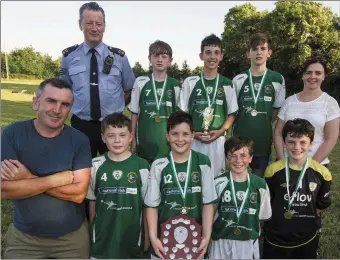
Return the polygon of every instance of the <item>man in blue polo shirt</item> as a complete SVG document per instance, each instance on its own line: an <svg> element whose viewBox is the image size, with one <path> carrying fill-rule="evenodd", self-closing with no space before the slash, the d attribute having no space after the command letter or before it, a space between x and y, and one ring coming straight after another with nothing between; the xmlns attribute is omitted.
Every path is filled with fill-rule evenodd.
<svg viewBox="0 0 340 260"><path fill-rule="evenodd" d="M33 109L38 113L35 119L13 123L4 129L1 136L1 199L8 199L13 200L14 210L14 219L5 236L6 248L4 254L4 258L89 258L89 240L88 225L85 215L83 202L87 192L90 177L91 161L91 154L88 138L81 132L64 124L73 103L72 86L62 79L47 79L41 83L33 100Z"/></svg>

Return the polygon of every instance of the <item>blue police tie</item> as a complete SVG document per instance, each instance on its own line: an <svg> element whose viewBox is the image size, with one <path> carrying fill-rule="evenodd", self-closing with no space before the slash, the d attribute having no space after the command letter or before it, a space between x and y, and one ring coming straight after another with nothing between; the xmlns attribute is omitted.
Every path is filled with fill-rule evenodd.
<svg viewBox="0 0 340 260"><path fill-rule="evenodd" d="M91 117L92 119L97 121L99 120L101 116L100 105L99 88L98 83L98 66L96 57L95 52L97 51L93 48L92 47L89 51L92 53L90 67L90 97L91 113Z"/></svg>

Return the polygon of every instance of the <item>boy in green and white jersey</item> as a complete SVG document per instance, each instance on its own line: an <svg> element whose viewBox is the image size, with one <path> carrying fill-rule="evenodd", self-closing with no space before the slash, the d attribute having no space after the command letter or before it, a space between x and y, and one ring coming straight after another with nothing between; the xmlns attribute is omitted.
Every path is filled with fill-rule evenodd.
<svg viewBox="0 0 340 260"><path fill-rule="evenodd" d="M115 113L105 117L101 124L102 130L102 138L109 151L103 155L93 159L93 165L91 173L91 178L87 196L90 201L89 206L89 214L92 227L91 254L91 258L111 259L134 258L142 258L144 246L144 234L142 222L143 198L145 194L147 186L147 181L149 173L147 161L130 152L129 147L133 137L130 120L121 113Z"/></svg>
<svg viewBox="0 0 340 260"><path fill-rule="evenodd" d="M233 136L248 136L255 142L253 159L250 165L254 174L263 177L264 172L270 160L272 140L272 123L276 120L278 112L285 99L285 82L283 76L277 72L267 69L266 64L267 60L272 53L271 46L271 42L267 35L263 33L256 33L249 39L247 55L250 60L251 65L249 70L241 73L234 77L233 82L236 91L239 109L237 115L236 120L233 126Z"/></svg>
<svg viewBox="0 0 340 260"><path fill-rule="evenodd" d="M230 171L223 174L215 178L216 189L219 199L215 215L212 234L212 242L209 254L209 258L214 259L259 259L259 246L258 239L260 235L260 220L265 220L270 218L272 213L270 202L270 195L268 187L264 179L248 172L248 166L252 159L253 142L250 138L241 136L235 136L227 140L224 145L225 155Z"/></svg>
<svg viewBox="0 0 340 260"><path fill-rule="evenodd" d="M180 82L176 79L167 76L167 69L172 60L172 49L169 44L162 41L156 41L149 46L149 60L152 65L153 70L153 74L138 77L135 81L134 86L132 91L131 102L128 108L132 113L132 131L136 133L132 143L132 152L136 152L141 157L151 162L157 157L169 153L170 149L165 137L167 120L171 113L178 110L180 87Z"/></svg>
<svg viewBox="0 0 340 260"><path fill-rule="evenodd" d="M204 63L203 71L197 76L192 76L185 79L182 86L180 98L180 106L182 110L187 112L193 116L193 128L195 132L195 139L192 144L192 149L208 155L212 166L212 171L215 177L219 175L225 166L225 160L223 152L223 147L225 140L225 131L228 130L235 120L235 114L238 109L237 101L234 88L231 80L219 74L218 73L218 66L223 57L223 53L221 49L221 40L213 34L203 39L201 43L201 49L200 58ZM208 134L204 134L204 124L206 125Z"/></svg>
<svg viewBox="0 0 340 260"><path fill-rule="evenodd" d="M164 249L160 240L160 225L165 222L168 218L182 214L187 214L188 217L193 218L202 226L202 239L197 251L201 257L205 254L210 240L214 211L213 204L217 201L217 196L214 186L213 175L211 171L210 161L208 157L191 149L191 144L194 136L192 118L190 115L182 111L179 111L172 114L168 120L167 127L167 139L171 147L171 151L167 156L156 159L152 164L150 172L150 178L147 191L144 202L148 208L146 209L150 240L154 250L153 257L169 258Z"/></svg>

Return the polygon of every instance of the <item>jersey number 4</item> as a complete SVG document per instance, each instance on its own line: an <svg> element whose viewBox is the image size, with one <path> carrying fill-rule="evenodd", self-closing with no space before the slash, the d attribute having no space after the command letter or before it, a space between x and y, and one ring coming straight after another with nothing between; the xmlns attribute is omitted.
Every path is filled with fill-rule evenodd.
<svg viewBox="0 0 340 260"><path fill-rule="evenodd" d="M105 181L106 183L107 179L107 176L105 172L101 177L100 179Z"/></svg>

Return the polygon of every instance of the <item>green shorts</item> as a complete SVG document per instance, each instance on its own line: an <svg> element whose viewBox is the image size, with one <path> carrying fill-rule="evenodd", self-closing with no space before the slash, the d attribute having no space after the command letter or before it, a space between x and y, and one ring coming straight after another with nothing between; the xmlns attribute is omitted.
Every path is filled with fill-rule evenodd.
<svg viewBox="0 0 340 260"><path fill-rule="evenodd" d="M4 252L4 259L18 259L27 258L31 259L42 258L84 258L89 259L89 248L90 244L89 237L89 225L86 219L79 229L60 237L54 238L46 238L30 235L21 231L14 227L13 222L10 226L4 238L6 248Z"/></svg>

